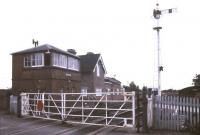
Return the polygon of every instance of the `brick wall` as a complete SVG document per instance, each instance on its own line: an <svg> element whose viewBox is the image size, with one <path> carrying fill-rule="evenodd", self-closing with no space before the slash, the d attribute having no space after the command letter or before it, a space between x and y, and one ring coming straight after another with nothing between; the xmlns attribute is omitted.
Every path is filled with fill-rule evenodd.
<svg viewBox="0 0 200 135"><path fill-rule="evenodd" d="M9 109L9 99L11 91L12 90L6 90L8 89L4 90L6 89L0 89L0 111L4 110L2 111L8 111Z"/></svg>

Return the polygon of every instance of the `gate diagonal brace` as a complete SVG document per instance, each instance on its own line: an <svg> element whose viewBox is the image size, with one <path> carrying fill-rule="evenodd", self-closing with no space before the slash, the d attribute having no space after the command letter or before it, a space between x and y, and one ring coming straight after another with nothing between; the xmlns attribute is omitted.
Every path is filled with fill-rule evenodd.
<svg viewBox="0 0 200 135"><path fill-rule="evenodd" d="M66 113L65 119L65 121L70 114L76 105L80 100L80 98L83 96L81 95L80 95L77 100L73 105L72 107L67 114Z"/></svg>
<svg viewBox="0 0 200 135"><path fill-rule="evenodd" d="M85 124L86 122L91 115L97 107L101 101L102 101L105 96L104 94L95 106L91 111L90 113L86 118L84 122Z"/></svg>
<svg viewBox="0 0 200 135"><path fill-rule="evenodd" d="M23 98L21 98L22 104L22 112L29 112L30 111L34 117L36 115L34 114L32 109L31 108L31 107L28 101L30 99L27 100L27 99L23 97L27 95L24 95L22 96ZM25 99L26 99L25 101L24 99ZM28 105L28 109L27 107Z"/></svg>
<svg viewBox="0 0 200 135"><path fill-rule="evenodd" d="M54 104L54 105L60 114L61 116L62 114L58 108L58 107L54 100L53 101L53 97L49 95L49 96L51 100Z"/></svg>
<svg viewBox="0 0 200 135"><path fill-rule="evenodd" d="M107 124L109 125L113 119L119 112L126 103L125 101L120 107L119 110L118 109L112 117ZM128 101L130 97L128 97L127 99Z"/></svg>

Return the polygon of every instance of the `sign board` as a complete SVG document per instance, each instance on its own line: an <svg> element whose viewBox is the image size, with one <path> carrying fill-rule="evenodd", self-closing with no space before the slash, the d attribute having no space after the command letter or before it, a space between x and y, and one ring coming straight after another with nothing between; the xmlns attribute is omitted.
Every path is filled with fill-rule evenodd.
<svg viewBox="0 0 200 135"><path fill-rule="evenodd" d="M42 101L40 99L37 103L37 107L38 111L42 111L44 106Z"/></svg>

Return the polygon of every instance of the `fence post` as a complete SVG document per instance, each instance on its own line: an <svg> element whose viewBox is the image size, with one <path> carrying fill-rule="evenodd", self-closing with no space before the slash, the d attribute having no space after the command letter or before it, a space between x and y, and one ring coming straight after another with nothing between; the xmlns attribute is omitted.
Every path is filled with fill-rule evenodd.
<svg viewBox="0 0 200 135"><path fill-rule="evenodd" d="M63 92L61 94L61 113L62 123L64 123L64 119L65 111L65 102L64 104L65 100L64 96L65 96Z"/></svg>
<svg viewBox="0 0 200 135"><path fill-rule="evenodd" d="M143 127L143 131L148 132L147 119L148 121L147 114L147 106L148 108L147 104L148 106L147 93L147 88L145 87L143 87L142 92L142 103L143 105L142 110L143 114L142 112L143 116L142 117L143 122L143 126L141 127Z"/></svg>
<svg viewBox="0 0 200 135"><path fill-rule="evenodd" d="M135 93L136 92L132 91L132 124L134 129L136 125L135 120L136 119L135 114Z"/></svg>
<svg viewBox="0 0 200 135"><path fill-rule="evenodd" d="M22 102L23 98L20 98L24 95L20 94L17 96L17 116L20 117L21 117L22 106Z"/></svg>
<svg viewBox="0 0 200 135"><path fill-rule="evenodd" d="M83 99L84 101L83 97L83 93L81 93L81 113L82 117L81 115L82 119L81 123L82 122L83 124L84 120L84 112L83 107L84 109L84 104Z"/></svg>
<svg viewBox="0 0 200 135"><path fill-rule="evenodd" d="M108 98L107 95L108 97L108 92L106 92L106 126L108 123Z"/></svg>
<svg viewBox="0 0 200 135"><path fill-rule="evenodd" d="M25 108L26 103L25 103L27 99L26 98L26 93L21 93L18 97L18 110L17 108L18 112L18 117L20 117L25 114L26 114L26 109L25 111L26 106Z"/></svg>
<svg viewBox="0 0 200 135"><path fill-rule="evenodd" d="M147 113L148 111L147 116L147 124L148 128L152 128L153 124L153 103L152 99L153 101L152 97L147 99L148 100L147 103L148 101L147 106Z"/></svg>
<svg viewBox="0 0 200 135"><path fill-rule="evenodd" d="M156 101L156 97L153 92L152 97L152 128L157 128L157 123L156 118L157 120L156 116L157 110L156 111L157 108Z"/></svg>

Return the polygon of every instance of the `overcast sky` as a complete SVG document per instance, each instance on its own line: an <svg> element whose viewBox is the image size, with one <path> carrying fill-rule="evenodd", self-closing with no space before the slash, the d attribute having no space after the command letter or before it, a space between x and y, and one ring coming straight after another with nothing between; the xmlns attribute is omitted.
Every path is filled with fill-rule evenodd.
<svg viewBox="0 0 200 135"><path fill-rule="evenodd" d="M32 38L39 40L39 44L50 44L61 49L66 50L70 48L75 48L78 54L85 54L89 52L101 53L108 73L107 76L116 76L123 84L127 84L133 81L141 87L145 85L149 87L153 87L154 70L156 51L156 32L152 30L156 23L152 16L152 12L155 7L156 2L159 1L161 10L169 8L178 8L177 13L171 14L165 14L160 20L160 24L163 28L161 31L161 42L162 64L164 68L164 72L162 72L162 89L171 89L169 88L180 89L192 85L192 78L198 73L200 73L200 35L200 15L199 0L122 0L0 0L0 60L1 64L0 77L0 88L7 88L11 87L12 73L12 58L10 54L14 52L33 47L32 42Z"/></svg>

